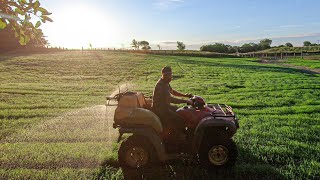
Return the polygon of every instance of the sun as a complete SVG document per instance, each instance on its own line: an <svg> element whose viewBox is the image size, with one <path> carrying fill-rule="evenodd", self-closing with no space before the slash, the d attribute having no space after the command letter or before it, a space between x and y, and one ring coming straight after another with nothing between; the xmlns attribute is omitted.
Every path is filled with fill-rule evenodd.
<svg viewBox="0 0 320 180"><path fill-rule="evenodd" d="M53 44L58 44L64 47L73 48L87 48L91 43L93 47L106 47L111 45L116 42L119 36L117 29L119 29L113 16L106 13L96 8L89 5L76 5L63 8L60 12L56 12L56 16L53 17L54 21L51 27L48 27L48 36L54 42L48 41Z"/></svg>

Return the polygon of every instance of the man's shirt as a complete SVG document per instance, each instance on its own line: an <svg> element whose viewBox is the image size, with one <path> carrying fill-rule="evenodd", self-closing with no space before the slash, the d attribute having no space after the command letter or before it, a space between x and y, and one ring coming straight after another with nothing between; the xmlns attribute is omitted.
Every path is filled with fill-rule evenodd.
<svg viewBox="0 0 320 180"><path fill-rule="evenodd" d="M170 103L182 103L185 101L172 97L171 94L172 89L169 83L160 78L156 84L156 85L153 92L152 106L155 111L159 111L168 110Z"/></svg>

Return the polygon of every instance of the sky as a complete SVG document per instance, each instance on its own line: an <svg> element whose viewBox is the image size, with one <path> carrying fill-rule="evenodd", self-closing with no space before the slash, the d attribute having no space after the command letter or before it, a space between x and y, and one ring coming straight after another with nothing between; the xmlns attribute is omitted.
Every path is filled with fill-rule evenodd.
<svg viewBox="0 0 320 180"><path fill-rule="evenodd" d="M195 0L67 0L42 0L41 5L54 14L50 16L54 21L53 23L48 22L41 26L51 46L59 46L69 48L88 48L91 43L93 47L100 48L129 48L132 39L148 41L153 49L157 49L155 45L159 44L164 49L176 49L176 41L183 41L187 49L197 49L204 44L210 44L218 42L233 45L239 45L249 42L257 42L264 38L271 38L273 41L273 46L290 42L296 46L302 46L303 41L307 40L313 43L318 43L320 39L320 0L314 0Z"/></svg>

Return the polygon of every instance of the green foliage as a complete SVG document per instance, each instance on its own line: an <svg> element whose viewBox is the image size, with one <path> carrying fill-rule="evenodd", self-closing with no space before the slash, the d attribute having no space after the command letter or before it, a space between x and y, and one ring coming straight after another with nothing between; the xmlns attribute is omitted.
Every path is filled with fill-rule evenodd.
<svg viewBox="0 0 320 180"><path fill-rule="evenodd" d="M287 47L293 47L292 43L289 43L289 42L284 45Z"/></svg>
<svg viewBox="0 0 320 180"><path fill-rule="evenodd" d="M142 40L144 41L140 41L139 44L140 47L141 45L143 50L148 50L152 48L149 46L149 42Z"/></svg>
<svg viewBox="0 0 320 180"><path fill-rule="evenodd" d="M23 45L29 44L30 40L34 40L37 44L41 44L45 45L46 42L43 36L43 31L39 28L41 24L39 21L34 25L31 21L31 15L38 19L44 23L47 21L52 22L54 21L47 15L52 15L46 9L40 6L40 2L38 1L33 2L33 0L28 0L30 1L24 0L15 1L7 0L2 0L0 10L1 15L0 22L0 30L3 30L5 28L9 28L12 33L16 36L20 44Z"/></svg>
<svg viewBox="0 0 320 180"><path fill-rule="evenodd" d="M226 45L222 43L218 43L207 45L203 45L200 49L200 51L205 51L221 53L233 53L240 52L242 53L253 52L261 50L270 49L271 47L272 40L270 39L262 39L259 44L253 43L246 43L239 47L236 46Z"/></svg>
<svg viewBox="0 0 320 180"><path fill-rule="evenodd" d="M272 40L270 39L264 39L260 41L259 46L259 50L271 49L269 48L271 48Z"/></svg>
<svg viewBox="0 0 320 180"><path fill-rule="evenodd" d="M304 41L303 44L303 46L311 46L313 44L309 41Z"/></svg>
<svg viewBox="0 0 320 180"><path fill-rule="evenodd" d="M243 44L240 48L239 52L243 53L250 52L254 52L259 50L259 45L254 43L245 43L247 44Z"/></svg>
<svg viewBox="0 0 320 180"><path fill-rule="evenodd" d="M4 29L7 25L6 22L0 19L0 30Z"/></svg>
<svg viewBox="0 0 320 180"><path fill-rule="evenodd" d="M220 43L214 43L216 44L205 45L201 46L200 51L216 52L219 53L233 53L237 52L238 47L234 46L227 45Z"/></svg>
<svg viewBox="0 0 320 180"><path fill-rule="evenodd" d="M131 44L131 48L132 47L135 49L139 49L139 43L134 39L133 39Z"/></svg>
<svg viewBox="0 0 320 180"><path fill-rule="evenodd" d="M42 22L38 21L35 26L35 28L37 28L42 24L40 23Z"/></svg>
<svg viewBox="0 0 320 180"><path fill-rule="evenodd" d="M142 40L144 41L138 41L134 39L133 39L131 44L131 48L132 47L137 50L138 48L139 50L141 45L143 50L148 50L152 48L149 46L149 42L147 41Z"/></svg>
<svg viewBox="0 0 320 180"><path fill-rule="evenodd" d="M181 51L181 50L185 50L185 46L186 47L184 43L179 41L177 41L177 49Z"/></svg>

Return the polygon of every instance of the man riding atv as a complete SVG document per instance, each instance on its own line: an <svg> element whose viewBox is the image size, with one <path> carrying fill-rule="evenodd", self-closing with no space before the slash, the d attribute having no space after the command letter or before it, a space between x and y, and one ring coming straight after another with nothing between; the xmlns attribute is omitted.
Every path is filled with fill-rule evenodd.
<svg viewBox="0 0 320 180"><path fill-rule="evenodd" d="M153 92L152 104L152 108L155 113L160 119L164 127L164 136L172 136L173 138L177 138L181 140L185 137L184 131L185 127L183 118L176 113L178 107L170 104L171 103L178 104L185 103L190 104L194 103L190 99L186 100L176 98L171 96L172 95L180 97L185 97L190 98L193 94L183 94L171 88L170 83L172 79L172 71L171 67L167 66L162 68L162 76L157 82Z"/></svg>
<svg viewBox="0 0 320 180"><path fill-rule="evenodd" d="M139 92L129 91L121 92L111 97L107 97L107 107L112 100L117 101L117 107L114 114L114 122L113 127L119 129L119 133L118 142L121 142L123 133L130 135L122 141L118 153L118 158L120 166L124 168L136 168L148 167L160 163L170 162L170 160L190 160L191 162L198 163L204 168L209 169L223 168L233 166L236 160L238 153L237 147L232 138L239 127L239 123L237 118L231 107L225 104L208 104L199 96L191 96L188 94L183 94L173 90L169 84L172 79L172 71L170 67L164 67L162 70L162 76L157 83L154 89L152 101ZM178 108L170 105L170 103L186 103L191 105ZM176 99L170 95L182 97L190 97L189 100Z"/></svg>

